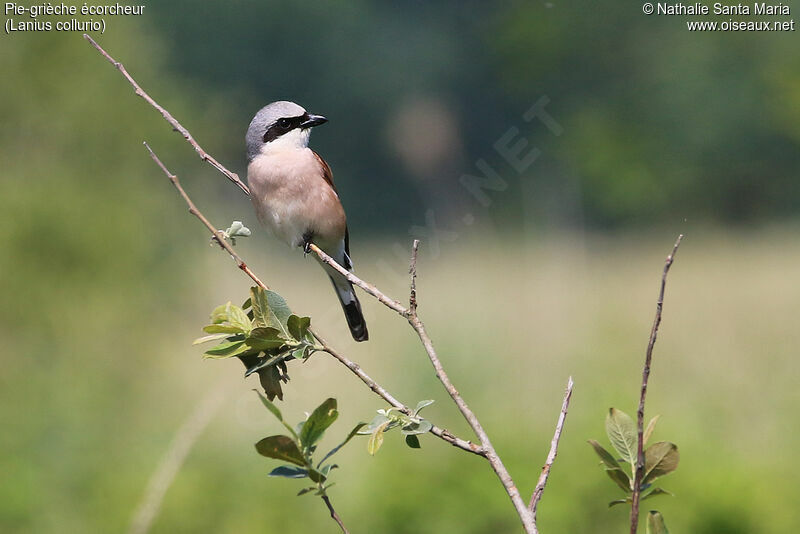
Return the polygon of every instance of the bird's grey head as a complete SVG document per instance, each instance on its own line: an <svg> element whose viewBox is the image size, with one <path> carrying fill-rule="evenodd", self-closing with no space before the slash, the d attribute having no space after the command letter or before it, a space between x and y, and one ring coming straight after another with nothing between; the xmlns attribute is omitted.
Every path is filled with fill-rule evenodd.
<svg viewBox="0 0 800 534"><path fill-rule="evenodd" d="M310 133L310 128L328 122L324 116L310 114L302 107L292 102L286 101L276 101L262 108L251 121L246 135L247 153L248 161L252 161L262 150L266 146L271 146L284 148L302 148L307 146Z"/></svg>

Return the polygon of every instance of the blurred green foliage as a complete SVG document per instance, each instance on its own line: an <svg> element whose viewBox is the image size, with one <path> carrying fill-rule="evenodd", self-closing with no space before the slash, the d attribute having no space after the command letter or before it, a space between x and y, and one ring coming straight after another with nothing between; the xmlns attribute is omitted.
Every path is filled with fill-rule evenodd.
<svg viewBox="0 0 800 534"><path fill-rule="evenodd" d="M359 227L404 229L420 220L425 207L437 204L386 141L393 124L416 98L443 101L454 114L462 147L455 166L436 169L451 202L462 192L457 180L481 156L496 163L513 194L487 216L504 224L527 217L539 219L560 211L561 224L612 227L692 220L711 220L743 223L796 214L800 199L800 55L794 33L687 32L684 17L645 17L639 8L621 2L593 9L580 2L367 2L290 2L279 0L237 3L211 2L198 9L193 1L181 0L153 5L154 18L172 52L169 67L222 94L240 97L228 111L242 131L256 110L271 100L291 98L333 119L328 129L315 132L313 143L330 159L350 205L359 206L349 214ZM520 115L543 95L550 97L549 111L565 129L557 140L537 122L525 125L520 134L544 152L540 160L519 176L490 147L509 127L521 125ZM413 143L407 135L398 143Z"/></svg>
<svg viewBox="0 0 800 534"><path fill-rule="evenodd" d="M558 458L539 511L542 532L618 532L626 520L623 509L605 510L613 488L598 475L586 439L599 434L604 408L633 403L660 267L676 232L690 230L671 278L648 401L649 410L666 416L658 429L681 445L681 473L669 483L676 496L659 503L672 532L780 534L798 529L798 472L796 312L800 250L796 226L713 230L695 221L751 223L797 215L800 100L798 54L794 35L688 34L676 19L643 18L637 6L607 5L602 12L561 3L333 3L160 1L138 19L114 19L100 41L212 153L238 173L244 169L242 136L255 109L276 98L292 98L333 120L312 141L331 163L348 212L358 273L396 296L407 292L404 261L392 246L433 207L444 224L477 207L457 182L479 156L492 160L509 184L480 215L480 231L459 229L458 241L437 244L424 237L420 261L420 309L454 381L480 417L524 492L533 487L550 438L566 376L575 374L576 390ZM246 293L249 282L213 247L140 145L147 139L214 223L243 220L255 234L238 245L248 262L352 357L405 401L433 397L440 401L425 411L430 420L468 437L468 430L448 404L411 333L373 302L364 302L374 339L364 346L353 346L318 268L265 239L256 228L248 201L202 162L77 33L6 35L0 48L0 295L0 407L0 528L4 533L124 531L159 460L183 421L210 392L222 386L227 399L171 486L152 532L251 532L277 524L284 533L334 530L325 508L290 496L250 447L277 427L249 390L257 381L242 382L241 368L203 361L191 341L211 305ZM331 492L340 514L355 532L506 532L518 528L512 509L491 472L473 458L424 435L418 452L391 438L373 458L360 445L343 449L336 460L348 468ZM385 406L325 355L316 355L293 376L282 411L293 421L328 396L337 397L345 429ZM565 133L557 138L532 124L521 132L544 154L523 176L510 171L491 146L544 93ZM431 129L411 120L411 136L393 128L411 109L435 109L453 125L436 163L417 168L398 148ZM629 234L624 228L668 224L669 233ZM583 231L558 233L561 224ZM399 278L383 267L398 264ZM620 234L593 233L609 226ZM498 349L497 333L509 334Z"/></svg>
<svg viewBox="0 0 800 534"><path fill-rule="evenodd" d="M720 33L687 32L684 17L645 17L636 7L621 2L604 6L601 14L579 3L558 3L545 10L540 3L519 2L497 18L498 29L491 42L500 59L498 73L508 91L523 97L536 90L551 94L566 130L556 149L565 174L580 182L588 222L619 224L665 219L675 221L687 216L735 222L744 222L797 213L800 185L796 178L800 167L800 55L794 33Z"/></svg>

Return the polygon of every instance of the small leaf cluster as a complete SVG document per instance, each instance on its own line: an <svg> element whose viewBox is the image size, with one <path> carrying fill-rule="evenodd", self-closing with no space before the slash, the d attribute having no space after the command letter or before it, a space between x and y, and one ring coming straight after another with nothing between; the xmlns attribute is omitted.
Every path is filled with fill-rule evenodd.
<svg viewBox="0 0 800 534"><path fill-rule="evenodd" d="M434 402L433 400L424 400L419 402L411 415L404 414L396 408L391 408L387 410L381 409L377 410L377 414L373 419L359 434L370 435L367 446L368 451L370 455L375 455L383 444L385 432L397 427L401 427L401 434L405 436L405 442L409 447L417 449L422 447L417 436L431 431L432 424L418 415L421 410Z"/></svg>
<svg viewBox="0 0 800 534"><path fill-rule="evenodd" d="M638 435L634 421L628 414L614 408L610 408L605 423L608 438L620 458L616 458L595 440L588 441L600 458L606 473L627 494L626 498L611 501L608 507L631 502L638 454ZM658 478L668 474L677 469L680 458L677 445L671 442L661 441L652 444L644 450L645 466L640 489L642 492L641 501L656 496L671 493L659 487L652 488L652 483ZM643 434L643 444L647 444L654 430L660 416L655 416L648 424ZM630 471L623 469L621 463L629 463Z"/></svg>
<svg viewBox="0 0 800 534"><path fill-rule="evenodd" d="M214 309L211 315L211 323L202 329L209 335L194 340L195 344L218 341L218 344L205 352L205 358L223 359L237 356L246 367L245 377L258 372L261 384L269 400L276 398L283 400L281 384L289 381L286 362L295 359L305 360L314 352L321 349L309 331L311 318L294 315L282 297L278 293L252 286L249 297L241 308L229 302Z"/></svg>
<svg viewBox="0 0 800 534"><path fill-rule="evenodd" d="M326 490L334 484L328 482L330 471L338 466L332 463L324 464L330 458L352 439L366 423L360 423L355 426L341 443L332 449L315 465L313 457L319 442L327 429L338 418L337 399L329 398L317 407L305 420L293 427L284 420L280 411L272 402L259 393L259 397L264 405L284 426L290 435L277 435L266 437L254 445L258 453L269 458L289 462L272 470L268 475L287 478L300 479L308 478L317 485L304 488L297 495L301 495L312 492L316 495L325 496Z"/></svg>
<svg viewBox="0 0 800 534"><path fill-rule="evenodd" d="M219 232L221 238L230 241L231 245L235 246L237 237L251 237L251 230L245 226L241 221L233 221L230 227L223 231Z"/></svg>

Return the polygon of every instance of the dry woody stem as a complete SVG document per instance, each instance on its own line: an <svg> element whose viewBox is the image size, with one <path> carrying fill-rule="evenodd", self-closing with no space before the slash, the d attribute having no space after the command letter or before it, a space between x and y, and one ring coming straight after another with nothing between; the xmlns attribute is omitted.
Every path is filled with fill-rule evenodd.
<svg viewBox="0 0 800 534"><path fill-rule="evenodd" d="M423 323L417 313L416 269L419 241L414 240L410 268L410 294L408 307L386 295L373 285L360 279L342 267L315 245L311 243L310 248L322 261L341 273L352 283L407 320L418 336L438 378L477 437L478 444L457 437L445 429L435 426L429 431L434 435L460 449L486 459L498 477L515 508L526 533L537 534L535 511L556 453L572 389L571 377L556 429L556 433L544 470L529 505L525 503L511 476L501 460L477 417L464 400L447 375ZM207 162L239 187L244 193L249 195L249 189L239 178L203 150L188 131L173 116L150 97L127 72L124 67L99 46L90 36L84 35L94 48L117 69L134 88L135 92L159 112L167 122L189 142L201 158ZM219 246L230 255L240 269L265 291L269 287L259 279L223 237L221 232L201 213L183 188L177 176L170 172L147 143L144 143L151 157L169 179L187 205L191 214L198 218L209 231ZM334 349L317 332L311 332L322 346L323 350L345 366L371 390L391 405L406 414L412 414L411 410L363 371L360 366ZM332 517L343 531L347 531L329 501L324 498Z"/></svg>
<svg viewBox="0 0 800 534"><path fill-rule="evenodd" d="M661 279L659 294L656 306L656 312L647 347L637 414L637 461L633 487L630 523L630 534L636 534L638 525L641 485L644 474L645 462L643 447L643 432L645 403L648 383L651 367L653 349L656 342L658 331L661 321L667 275L673 262L678 249L684 236L680 234L677 239L670 254L666 258Z"/></svg>
<svg viewBox="0 0 800 534"><path fill-rule="evenodd" d="M564 398L549 452L529 504L529 509L533 515L535 523L537 512L538 504L541 499L553 464L556 458L559 444L572 394L574 383L570 375L567 385Z"/></svg>
<svg viewBox="0 0 800 534"><path fill-rule="evenodd" d="M343 523L341 519L335 510L328 496L323 494L321 497L328 509L330 513L331 517L339 526L344 534L349 534L349 532Z"/></svg>

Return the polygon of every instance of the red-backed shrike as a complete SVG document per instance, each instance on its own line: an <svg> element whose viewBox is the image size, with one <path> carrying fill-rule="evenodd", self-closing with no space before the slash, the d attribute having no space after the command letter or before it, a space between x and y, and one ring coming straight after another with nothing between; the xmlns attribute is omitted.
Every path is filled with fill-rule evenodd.
<svg viewBox="0 0 800 534"><path fill-rule="evenodd" d="M252 201L259 219L273 234L293 247L301 247L307 251L310 244L315 244L348 270L353 270L349 253L349 238L344 211L332 179L331 169L321 157L308 147L311 128L328 121L324 116L310 114L298 104L286 101L276 101L262 108L251 121L246 136L248 166L247 175ZM330 277L345 314L352 336L357 341L366 341L368 337L367 327L352 285L345 277L331 267L320 262Z"/></svg>

